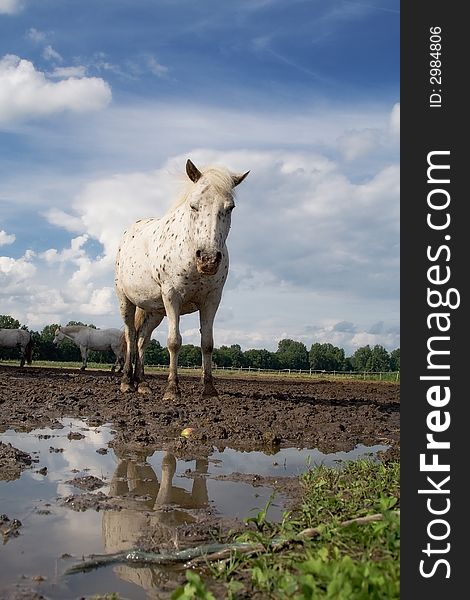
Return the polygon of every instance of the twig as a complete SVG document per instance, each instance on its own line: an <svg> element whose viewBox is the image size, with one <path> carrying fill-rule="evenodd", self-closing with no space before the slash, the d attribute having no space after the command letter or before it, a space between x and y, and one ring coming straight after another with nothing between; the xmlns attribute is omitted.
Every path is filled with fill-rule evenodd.
<svg viewBox="0 0 470 600"><path fill-rule="evenodd" d="M260 543L241 542L208 544L182 550L157 553L147 552L137 549L112 554L98 555L91 555L89 560L76 564L65 571L65 575L93 570L102 566L118 563L122 563L134 566L184 563L187 568L203 563L219 560L227 560L234 551L247 556L265 551L267 547ZM275 552L282 550L295 543L301 543L306 540L317 537L321 534L320 528L306 528L293 538L287 539L274 538L271 544L271 550ZM383 520L384 515L380 513L351 519L340 523L338 527L344 527L354 523L361 525L376 521Z"/></svg>

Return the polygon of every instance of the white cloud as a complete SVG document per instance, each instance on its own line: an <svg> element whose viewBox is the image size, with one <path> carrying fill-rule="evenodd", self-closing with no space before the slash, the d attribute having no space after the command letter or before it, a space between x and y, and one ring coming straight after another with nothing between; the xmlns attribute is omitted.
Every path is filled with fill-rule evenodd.
<svg viewBox="0 0 470 600"><path fill-rule="evenodd" d="M42 53L43 58L47 60L59 62L62 62L63 60L62 56L50 45L47 45L44 49Z"/></svg>
<svg viewBox="0 0 470 600"><path fill-rule="evenodd" d="M82 78L86 76L87 70L85 66L77 65L79 66L60 67L56 67L52 72L48 73L49 77L62 79L63 78Z"/></svg>
<svg viewBox="0 0 470 600"><path fill-rule="evenodd" d="M71 215L62 210L56 208L52 208L45 212L45 215L48 221L52 224L65 229L68 231L75 233L83 233L84 229L83 222L79 217Z"/></svg>
<svg viewBox="0 0 470 600"><path fill-rule="evenodd" d="M23 257L16 259L6 256L0 256L0 297L7 296L14 294L20 293L20 295L24 295L28 293L28 288L25 284L36 272L36 266L31 261L33 257L32 252L27 252Z"/></svg>
<svg viewBox="0 0 470 600"><path fill-rule="evenodd" d="M150 70L153 74L162 77L166 75L167 75L169 68L161 64L157 61L155 57L151 56L149 56L147 60L147 63Z"/></svg>
<svg viewBox="0 0 470 600"><path fill-rule="evenodd" d="M338 139L338 144L340 151L346 160L350 161L367 154L373 150L377 146L378 140L378 130L367 129L360 131L350 131Z"/></svg>
<svg viewBox="0 0 470 600"><path fill-rule="evenodd" d="M9 15L15 14L21 11L23 7L23 0L0 0L0 14L11 14Z"/></svg>
<svg viewBox="0 0 470 600"><path fill-rule="evenodd" d="M67 110L78 112L97 110L105 107L111 101L111 91L107 83L99 78L69 78L54 82L48 79L44 73L36 70L31 62L12 55L6 55L0 61L0 123L15 120L48 115Z"/></svg>
<svg viewBox="0 0 470 600"><path fill-rule="evenodd" d="M115 307L114 296L114 288L110 287L102 287L104 288L94 289L88 302L80 306L80 311L85 314L96 315L106 315L112 312Z"/></svg>
<svg viewBox="0 0 470 600"><path fill-rule="evenodd" d="M16 236L13 234L7 234L4 230L0 230L0 246L12 244L16 240Z"/></svg>
<svg viewBox="0 0 470 600"><path fill-rule="evenodd" d="M26 36L27 38L36 43L41 43L45 41L47 36L47 34L46 33L36 29L37 28L31 28L27 31Z"/></svg>

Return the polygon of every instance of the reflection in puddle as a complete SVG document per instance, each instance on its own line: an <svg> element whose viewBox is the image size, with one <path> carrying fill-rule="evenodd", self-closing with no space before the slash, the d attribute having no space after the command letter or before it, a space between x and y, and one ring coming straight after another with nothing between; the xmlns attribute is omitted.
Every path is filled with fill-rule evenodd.
<svg viewBox="0 0 470 600"><path fill-rule="evenodd" d="M216 477L236 473L278 477L297 475L304 471L307 465L322 464L333 466L339 460L351 460L386 448L382 445L369 448L360 445L353 452L325 455L316 450L281 449L276 455L267 455L260 452L241 452L230 449L216 450L206 459L179 460L170 452L158 451L150 455L132 453L121 456L106 448L113 435L109 426L89 428L81 421L63 419L64 428L36 430L29 433L6 432L0 435L0 440L29 453L40 460L14 481L0 481L0 513L21 521L20 535L9 540L0 547L0 592L22 581L51 598L63 599L116 591L124 597L135 599L152 597L172 572L154 567L138 568L120 565L63 578L62 573L73 563L62 556L71 555L74 562L86 555L112 553L135 547L143 536L150 535L155 546L178 547L178 526L196 524L212 515L242 519L254 515L266 505L272 493L272 488ZM88 493L74 486L71 480L86 476L98 477L104 484L97 491ZM282 515L282 496L277 493L268 513L269 520L279 520ZM92 499L91 510L80 510L79 500L86 497ZM79 503L74 506L63 501L72 496ZM38 584L34 579L39 576L46 578Z"/></svg>

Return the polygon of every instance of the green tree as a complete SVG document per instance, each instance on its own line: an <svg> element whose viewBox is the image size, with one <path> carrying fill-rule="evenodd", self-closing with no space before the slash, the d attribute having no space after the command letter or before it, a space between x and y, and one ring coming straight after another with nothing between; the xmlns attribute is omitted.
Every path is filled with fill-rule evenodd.
<svg viewBox="0 0 470 600"><path fill-rule="evenodd" d="M390 353L390 370L393 371L400 371L400 348L397 348Z"/></svg>
<svg viewBox="0 0 470 600"><path fill-rule="evenodd" d="M359 371L363 371L368 370L368 362L370 359L372 351L369 345L367 345L357 349L351 358L351 360L354 370Z"/></svg>
<svg viewBox="0 0 470 600"><path fill-rule="evenodd" d="M371 371L382 372L390 370L390 356L387 350L383 346L379 345L376 345L372 348L370 357L367 364L367 369Z"/></svg>
<svg viewBox="0 0 470 600"><path fill-rule="evenodd" d="M179 353L178 360L179 365L184 366L201 366L202 362L202 358L201 351L200 347L195 346L191 344L183 345L182 346Z"/></svg>
<svg viewBox="0 0 470 600"><path fill-rule="evenodd" d="M9 315L0 315L0 328L9 329L19 329L21 326L19 321Z"/></svg>
<svg viewBox="0 0 470 600"><path fill-rule="evenodd" d="M284 339L278 342L277 356L281 368L288 369L309 369L309 361L308 352L306 346L301 342L290 339Z"/></svg>
<svg viewBox="0 0 470 600"><path fill-rule="evenodd" d="M72 320L68 322L66 326L84 326L89 327L93 329L97 329L97 327L93 324L87 324L80 321L76 321Z"/></svg>
<svg viewBox="0 0 470 600"><path fill-rule="evenodd" d="M244 352L244 357L245 365L253 368L260 369L279 369L279 362L276 354L265 349L250 349Z"/></svg>
<svg viewBox="0 0 470 600"><path fill-rule="evenodd" d="M167 348L163 348L158 340L151 339L146 349L145 353L144 362L149 365L169 365L169 354Z"/></svg>
<svg viewBox="0 0 470 600"><path fill-rule="evenodd" d="M311 346L309 354L310 367L315 370L336 371L343 370L345 366L345 359L344 350L337 347L329 343L319 344L321 343L316 343Z"/></svg>
<svg viewBox="0 0 470 600"><path fill-rule="evenodd" d="M214 349L213 356L213 362L219 367L243 367L245 364L244 354L241 349L241 346L237 344L234 344L229 347L224 345L217 349Z"/></svg>

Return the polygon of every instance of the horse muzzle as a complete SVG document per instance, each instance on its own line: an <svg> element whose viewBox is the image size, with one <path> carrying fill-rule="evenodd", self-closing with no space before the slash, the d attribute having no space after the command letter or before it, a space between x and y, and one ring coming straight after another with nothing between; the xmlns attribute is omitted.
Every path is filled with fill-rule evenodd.
<svg viewBox="0 0 470 600"><path fill-rule="evenodd" d="M217 252L205 253L199 250L196 253L196 266L197 270L200 274L207 275L215 275L219 268L222 258L222 252Z"/></svg>

